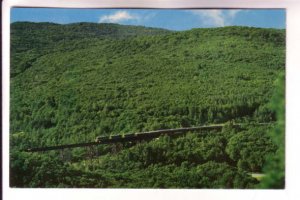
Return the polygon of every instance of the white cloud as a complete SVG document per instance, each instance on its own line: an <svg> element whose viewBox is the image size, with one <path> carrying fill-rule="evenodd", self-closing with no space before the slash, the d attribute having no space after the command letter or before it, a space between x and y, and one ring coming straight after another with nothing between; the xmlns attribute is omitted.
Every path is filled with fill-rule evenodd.
<svg viewBox="0 0 300 200"><path fill-rule="evenodd" d="M140 16L132 14L127 11L118 11L110 15L104 15L100 17L99 22L100 23L105 23L103 22L110 23L117 23L125 21L134 20L140 20Z"/></svg>
<svg viewBox="0 0 300 200"><path fill-rule="evenodd" d="M215 26L221 26L230 25L230 24L241 10L219 10L209 9L207 10L194 10L190 12L193 14L199 16L202 21L204 25Z"/></svg>
<svg viewBox="0 0 300 200"><path fill-rule="evenodd" d="M203 21L204 19L204 23L208 25L210 24L216 26L224 26L225 24L225 23L224 19L222 15L222 11L220 10L194 10L196 11L191 11L193 14L199 16Z"/></svg>

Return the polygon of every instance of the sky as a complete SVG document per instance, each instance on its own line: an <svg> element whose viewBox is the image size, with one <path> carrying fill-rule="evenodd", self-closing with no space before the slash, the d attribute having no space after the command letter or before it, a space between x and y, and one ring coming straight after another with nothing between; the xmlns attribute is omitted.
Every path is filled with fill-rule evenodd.
<svg viewBox="0 0 300 200"><path fill-rule="evenodd" d="M245 26L271 28L277 28L281 29L285 28L285 9L195 9L191 10L173 9L74 9L40 8L13 8L11 11L11 22L21 21L42 22L52 22L62 24L81 22L108 23L114 23L130 25L140 25L150 27L157 27L172 30L188 30L192 28L222 27L225 26Z"/></svg>

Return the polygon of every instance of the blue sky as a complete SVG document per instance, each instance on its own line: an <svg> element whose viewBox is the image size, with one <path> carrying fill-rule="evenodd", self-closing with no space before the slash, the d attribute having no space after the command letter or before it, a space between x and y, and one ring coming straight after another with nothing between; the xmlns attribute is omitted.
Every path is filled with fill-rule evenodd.
<svg viewBox="0 0 300 200"><path fill-rule="evenodd" d="M242 9L199 9L195 10L157 9L71 9L27 8L13 8L11 12L11 22L21 21L42 22L51 22L63 24L79 22L112 23L115 23L131 25L141 25L151 27L158 27L173 30L187 30L192 28L211 27L217 27L237 25L244 26L264 27L269 28L285 28L285 9Z"/></svg>

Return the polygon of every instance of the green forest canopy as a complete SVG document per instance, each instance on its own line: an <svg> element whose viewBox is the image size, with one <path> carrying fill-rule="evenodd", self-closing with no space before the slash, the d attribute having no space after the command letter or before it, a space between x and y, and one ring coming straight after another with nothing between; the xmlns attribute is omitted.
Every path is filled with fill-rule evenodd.
<svg viewBox="0 0 300 200"><path fill-rule="evenodd" d="M117 155L112 155L101 147L108 154L98 158L98 164L91 169L83 166L82 159L86 157L82 150L75 150L71 153L76 159L75 164L66 164L52 158L53 154L42 155L19 153L23 148L91 141L100 135L110 135L152 130L195 126L232 121L245 123L272 122L276 121L275 112L269 104L275 89L274 82L285 69L285 30L242 27L232 27L200 29L178 32L152 28L111 24L102 24L82 23L63 25L44 23L17 22L11 25L12 50L11 59L11 137L12 161L11 168L17 177L11 177L13 186L25 187L179 187L234 188L254 187L257 183L245 172L250 171L260 172L268 155L276 151L276 146L267 134L273 127L257 128L250 126L238 131L231 128L225 136L206 136L202 138L188 135L178 139L169 138L126 148ZM20 168L26 157L38 166L50 162L58 162L62 171L50 174L49 183L43 183L36 173L39 171L41 176L45 176L42 169ZM69 180L57 180L64 169L68 173L78 173L84 176L99 177L80 181L70 175ZM208 179L202 180L202 167L214 169ZM178 182L181 175L196 179L190 184ZM229 170L228 175L218 179L218 170ZM129 156L135 153L144 157L134 159ZM27 180L25 174L36 176L34 180ZM228 181L231 173L235 174L236 180ZM186 148L179 148L178 140L183 140L182 145ZM149 177L149 182L142 184L144 177ZM203 141L211 146L202 148ZM213 156L205 155L212 150ZM160 181L159 176L168 177ZM128 167L118 165L128 163ZM135 175L131 176L133 169Z"/></svg>

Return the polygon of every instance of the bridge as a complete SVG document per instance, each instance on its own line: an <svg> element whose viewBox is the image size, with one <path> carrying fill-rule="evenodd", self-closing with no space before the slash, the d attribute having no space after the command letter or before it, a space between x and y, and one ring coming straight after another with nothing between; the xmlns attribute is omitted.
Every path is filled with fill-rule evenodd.
<svg viewBox="0 0 300 200"><path fill-rule="evenodd" d="M150 140L157 138L164 135L172 136L176 136L190 132L210 130L215 130L220 131L227 124L213 124L215 125L210 125L195 127L178 128L172 129L167 129L136 133L126 134L122 134L110 136L102 136L96 137L95 141L91 142L83 143L69 144L53 146L42 147L30 148L25 150L25 151L30 152L42 152L54 150L60 150L81 147L86 147L98 145L107 144L124 143L137 141ZM252 125L260 126L263 125L270 125L274 123L257 123ZM236 128L247 124L231 124L232 127ZM201 134L201 132L197 133Z"/></svg>

